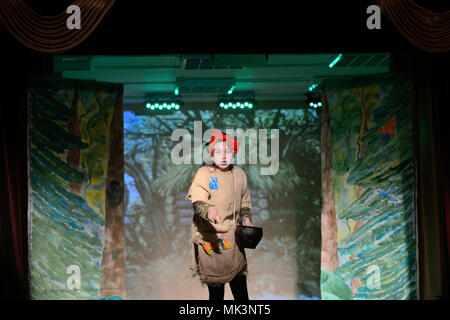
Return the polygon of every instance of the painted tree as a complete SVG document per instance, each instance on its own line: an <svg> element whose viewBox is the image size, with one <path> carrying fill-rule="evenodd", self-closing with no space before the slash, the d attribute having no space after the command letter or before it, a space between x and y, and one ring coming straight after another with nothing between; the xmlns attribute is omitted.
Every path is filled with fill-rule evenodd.
<svg viewBox="0 0 450 320"><path fill-rule="evenodd" d="M361 117L358 141L358 150L357 159L362 158L367 150L367 146L364 140L364 138L368 131L369 123L371 120L371 111L378 105L380 98L379 86L355 86L348 89L352 94L359 105ZM351 281L352 294L354 295L359 287L363 285L358 277ZM354 225L353 232L358 232L358 229L364 224L364 220L357 220ZM358 185L355 190L357 199L359 199L361 195L365 190L364 188ZM356 255L353 255L349 258L352 260L356 258Z"/></svg>
<svg viewBox="0 0 450 320"><path fill-rule="evenodd" d="M72 116L68 119L67 124L67 129L69 133L78 138L81 139L81 134L79 121L78 106L78 84L76 81L74 84L74 90L71 107ZM75 169L79 169L81 162L81 152L79 148L70 147L67 154L67 161L70 166ZM80 194L82 185L78 183L74 182L69 183L72 193Z"/></svg>
<svg viewBox="0 0 450 320"><path fill-rule="evenodd" d="M415 232L413 192L414 180L412 151L411 96L410 81L402 78L384 79L374 86L381 87L380 91L385 94L378 105L371 110L372 122L362 140L365 146L365 152L351 165L346 182L360 188L364 191L339 215L340 220L365 221L341 240L339 248L340 254L351 258L336 270L344 279L350 281L358 279L360 283L353 296L358 299L408 299L415 298Z"/></svg>
<svg viewBox="0 0 450 320"><path fill-rule="evenodd" d="M109 125L109 134L108 149L109 153L107 167L105 195L105 234L104 247L101 266L102 272L102 281L100 293L100 297L113 296L117 296L123 299L126 297L125 284L125 258L126 250L125 245L123 196L124 194L124 161L123 154L124 150L123 143L123 110L122 106L123 98L123 86L119 86L117 93L112 119Z"/></svg>
<svg viewBox="0 0 450 320"><path fill-rule="evenodd" d="M103 229L104 221L86 202L83 197L70 191L70 186L86 184L87 176L81 169L73 167L66 159L68 150L85 150L89 145L67 130L67 122L75 116L74 111L66 105L64 100L56 97L61 93L72 92L69 82L54 83L47 79L32 79L30 91L30 124L29 128L30 142L31 248L31 298L36 299L97 299L101 273L99 267L103 245L99 231ZM70 287L70 280L67 271L70 266L77 266L82 273L80 287ZM71 100L76 102L76 95Z"/></svg>
<svg viewBox="0 0 450 320"><path fill-rule="evenodd" d="M329 108L325 89L323 89L322 96L321 127L321 146L322 194L322 201L321 228L322 242L321 269L333 272L335 271L339 264L337 248L337 222L334 201L332 170L331 136L330 127L330 121Z"/></svg>

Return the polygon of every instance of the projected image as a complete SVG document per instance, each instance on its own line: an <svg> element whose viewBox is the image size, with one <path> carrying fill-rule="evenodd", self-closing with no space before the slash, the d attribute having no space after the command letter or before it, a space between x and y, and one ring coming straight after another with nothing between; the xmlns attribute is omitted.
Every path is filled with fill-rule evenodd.
<svg viewBox="0 0 450 320"><path fill-rule="evenodd" d="M267 131L268 140L267 149L268 161L251 164L251 158L256 151L250 141L250 136L246 138L246 148L239 147L245 156L241 164L235 157L235 164L244 170L247 177L252 206L251 212L253 225L264 228L264 235L256 249L245 249L248 266L248 290L250 299L320 299L320 221L321 200L320 179L320 123L318 115L314 109L275 109L257 110L251 118L240 112L224 114L213 110L182 110L165 115L137 115L129 110L124 112L125 166L125 233L127 246L126 259L126 289L128 299L208 299L208 291L193 274L191 268L191 228L194 212L191 202L185 199L195 173L203 165L194 159L194 131L203 133L214 128L224 131L228 129L251 129ZM182 155L183 163L174 164L173 155L181 140L192 145L191 153ZM176 129L186 129L186 135L175 142L170 139ZM278 159L271 158L271 148L276 139L279 144ZM234 299L226 284L225 299ZM265 170L271 170L273 174L263 174ZM276 137L273 129L279 129Z"/></svg>

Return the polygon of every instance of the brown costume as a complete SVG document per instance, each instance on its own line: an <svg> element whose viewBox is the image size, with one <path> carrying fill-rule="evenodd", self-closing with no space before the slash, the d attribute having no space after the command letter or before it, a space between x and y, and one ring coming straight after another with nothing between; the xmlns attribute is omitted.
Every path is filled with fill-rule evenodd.
<svg viewBox="0 0 450 320"><path fill-rule="evenodd" d="M200 168L196 173L185 199L191 200L195 212L192 227L192 236L191 240L192 246L192 269L200 278L201 283L211 285L218 285L226 283L233 279L238 274L247 274L247 264L244 249L239 248L235 241L234 233L236 224L241 222L244 217L250 218L251 201L245 173L240 167L232 165L225 172L213 165L207 164ZM224 250L217 250L209 255L202 246L203 242L218 243L220 233L231 242L231 248ZM217 208L219 217L217 223L209 223L206 212L211 205Z"/></svg>

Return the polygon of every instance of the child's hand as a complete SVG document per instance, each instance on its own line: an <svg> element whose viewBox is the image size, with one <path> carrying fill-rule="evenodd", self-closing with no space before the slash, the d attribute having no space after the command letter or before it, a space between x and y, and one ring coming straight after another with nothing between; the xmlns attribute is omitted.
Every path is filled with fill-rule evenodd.
<svg viewBox="0 0 450 320"><path fill-rule="evenodd" d="M213 207L208 208L208 220L212 223L218 223L219 218L218 211L216 207L212 206Z"/></svg>
<svg viewBox="0 0 450 320"><path fill-rule="evenodd" d="M242 223L243 226L254 226L248 217L245 217Z"/></svg>

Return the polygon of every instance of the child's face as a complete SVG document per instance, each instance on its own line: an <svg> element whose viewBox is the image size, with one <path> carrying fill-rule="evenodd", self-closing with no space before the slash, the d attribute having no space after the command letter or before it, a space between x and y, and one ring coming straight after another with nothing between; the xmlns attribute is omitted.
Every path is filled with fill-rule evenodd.
<svg viewBox="0 0 450 320"><path fill-rule="evenodd" d="M219 142L214 145L214 146L212 159L216 166L223 170L225 169L232 163L234 154L228 146L226 142Z"/></svg>

